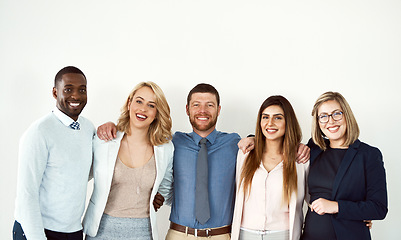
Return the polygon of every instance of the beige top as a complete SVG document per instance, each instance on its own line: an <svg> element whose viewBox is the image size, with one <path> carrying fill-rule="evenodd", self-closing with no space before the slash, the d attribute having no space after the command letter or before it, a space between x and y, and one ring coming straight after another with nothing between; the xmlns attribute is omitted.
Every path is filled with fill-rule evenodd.
<svg viewBox="0 0 401 240"><path fill-rule="evenodd" d="M115 217L132 218L144 218L149 217L150 201L150 197L156 176L156 166L154 154L153 154L149 161L143 166L136 168L131 168L125 165L121 161L118 156L115 166L113 177L107 203L104 212L108 215Z"/></svg>
<svg viewBox="0 0 401 240"><path fill-rule="evenodd" d="M264 167L262 162L260 166L256 171L252 180L251 190L244 203L241 227L244 228L254 230L289 230L289 210L288 205L283 204L283 164L281 161L276 167L269 172Z"/></svg>

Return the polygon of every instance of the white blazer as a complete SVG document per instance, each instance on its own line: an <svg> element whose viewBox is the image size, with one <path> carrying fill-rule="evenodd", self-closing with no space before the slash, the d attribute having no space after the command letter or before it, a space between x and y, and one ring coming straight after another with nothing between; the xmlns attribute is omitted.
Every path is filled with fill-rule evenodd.
<svg viewBox="0 0 401 240"><path fill-rule="evenodd" d="M304 218L303 215L303 205L304 197L306 193L306 185L307 177L309 166L309 161L304 164L296 164L297 174L297 196L294 192L292 193L289 205L289 219L290 221L289 226L290 226L289 230L290 240L299 240L301 233ZM242 169L242 167L248 154L243 154L240 149L237 156L236 175L236 196L232 226L232 231L231 240L238 240L239 236L240 228L242 220L242 214L244 203L244 196L243 187L239 185L240 176Z"/></svg>
<svg viewBox="0 0 401 240"><path fill-rule="evenodd" d="M100 139L96 136L93 142L93 148L94 156L92 168L93 168L94 187L90 201L83 220L84 233L92 237L96 236L99 226L107 201L113 176L115 164L119 150L121 141L124 135L124 132L118 132L116 139L106 142ZM156 193L159 192L166 200L165 204L171 201L172 194L173 172L172 168L173 164L173 156L174 148L171 141L167 143L159 146L154 146L154 151L156 166L156 177L151 194L150 201L150 217L153 239L158 240L156 213L153 207L153 200Z"/></svg>

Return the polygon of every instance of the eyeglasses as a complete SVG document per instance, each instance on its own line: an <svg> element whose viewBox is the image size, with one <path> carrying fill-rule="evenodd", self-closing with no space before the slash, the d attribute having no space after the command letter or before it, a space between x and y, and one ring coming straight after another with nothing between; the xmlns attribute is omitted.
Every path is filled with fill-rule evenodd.
<svg viewBox="0 0 401 240"><path fill-rule="evenodd" d="M335 111L330 114L324 113L323 113L318 116L318 119L320 123L327 123L329 120L330 115L334 121L338 121L342 119L343 117L343 112L341 111Z"/></svg>

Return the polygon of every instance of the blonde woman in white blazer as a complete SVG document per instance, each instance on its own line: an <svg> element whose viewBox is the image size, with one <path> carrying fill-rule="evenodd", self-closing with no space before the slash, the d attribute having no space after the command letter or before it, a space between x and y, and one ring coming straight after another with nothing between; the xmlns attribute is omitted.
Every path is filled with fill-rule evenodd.
<svg viewBox="0 0 401 240"><path fill-rule="evenodd" d="M154 82L142 82L133 89L122 109L122 113L117 124L117 135L115 139L107 142L95 137L93 146L94 150L93 170L94 188L83 222L84 231L87 239L158 239L156 213L152 203L158 191L169 203L171 199L173 178L172 174L173 154L174 148L171 142L171 125L170 110L164 95L160 88Z"/></svg>
<svg viewBox="0 0 401 240"><path fill-rule="evenodd" d="M259 110L255 135L255 148L250 152L244 155L240 149L237 156L236 181L237 186L231 239L236 240L272 239L277 240L296 240L300 238L303 221L303 212L302 208L305 194L307 173L310 162L298 165L295 161L297 149L302 137L301 130L292 107L288 100L281 96L271 96L264 101Z"/></svg>

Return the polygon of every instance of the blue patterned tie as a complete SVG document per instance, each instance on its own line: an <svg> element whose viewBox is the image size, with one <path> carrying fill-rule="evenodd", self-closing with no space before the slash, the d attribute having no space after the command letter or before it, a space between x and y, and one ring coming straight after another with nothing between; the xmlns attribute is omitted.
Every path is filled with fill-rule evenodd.
<svg viewBox="0 0 401 240"><path fill-rule="evenodd" d="M80 130L80 124L78 122L74 122L69 125L72 129L76 130Z"/></svg>
<svg viewBox="0 0 401 240"><path fill-rule="evenodd" d="M203 137L200 141L201 146L198 154L197 165L196 181L195 202L195 214L196 218L202 225L207 222L210 217L209 197L208 194L208 170L207 147L206 145L207 139Z"/></svg>

